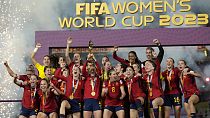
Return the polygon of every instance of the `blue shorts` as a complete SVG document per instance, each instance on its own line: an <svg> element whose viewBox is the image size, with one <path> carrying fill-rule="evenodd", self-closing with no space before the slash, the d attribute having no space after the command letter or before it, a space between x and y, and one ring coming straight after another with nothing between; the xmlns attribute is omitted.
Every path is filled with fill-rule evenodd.
<svg viewBox="0 0 210 118"><path fill-rule="evenodd" d="M130 103L130 109L134 109L137 110L137 106L135 102L134 103Z"/></svg>
<svg viewBox="0 0 210 118"><path fill-rule="evenodd" d="M122 106L105 106L104 109L107 109L112 112L116 112L122 110L124 110L124 107Z"/></svg>
<svg viewBox="0 0 210 118"><path fill-rule="evenodd" d="M48 118L50 114L54 112L45 112L41 110L42 111L38 111L41 112L47 115Z"/></svg>
<svg viewBox="0 0 210 118"><path fill-rule="evenodd" d="M154 108L153 107L152 101L155 99L151 99L149 100L150 108ZM162 98L164 101L164 99L161 95L160 98Z"/></svg>
<svg viewBox="0 0 210 118"><path fill-rule="evenodd" d="M99 101L100 100L94 99L84 99L84 111L94 111L101 110L101 105Z"/></svg>
<svg viewBox="0 0 210 118"><path fill-rule="evenodd" d="M187 98L184 98L184 103L188 103L189 99L191 96ZM200 99L200 95L194 93L193 95L197 95Z"/></svg>
<svg viewBox="0 0 210 118"><path fill-rule="evenodd" d="M33 115L37 115L37 112L33 109L28 109L22 106L20 115L22 115L26 117L29 117Z"/></svg>
<svg viewBox="0 0 210 118"><path fill-rule="evenodd" d="M182 96L179 94L167 94L169 95L165 95L164 98L164 106L170 106L168 107L177 106L182 106Z"/></svg>
<svg viewBox="0 0 210 118"><path fill-rule="evenodd" d="M78 101L80 100L72 99L73 100L69 99L68 101L71 106L70 110L72 114L73 113L80 112L81 110L81 103Z"/></svg>

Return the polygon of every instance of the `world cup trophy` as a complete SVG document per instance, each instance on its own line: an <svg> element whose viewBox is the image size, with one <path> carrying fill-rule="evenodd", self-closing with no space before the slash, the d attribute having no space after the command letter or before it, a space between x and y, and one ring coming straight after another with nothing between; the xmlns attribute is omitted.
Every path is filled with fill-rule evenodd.
<svg viewBox="0 0 210 118"><path fill-rule="evenodd" d="M93 45L94 45L92 41L90 39L89 44L89 48L88 46L89 50L89 55L91 56L87 59L90 61L94 60L93 59L93 54L92 49L93 51Z"/></svg>
<svg viewBox="0 0 210 118"><path fill-rule="evenodd" d="M89 44L89 53L92 54L93 46L94 45L92 41L90 39Z"/></svg>

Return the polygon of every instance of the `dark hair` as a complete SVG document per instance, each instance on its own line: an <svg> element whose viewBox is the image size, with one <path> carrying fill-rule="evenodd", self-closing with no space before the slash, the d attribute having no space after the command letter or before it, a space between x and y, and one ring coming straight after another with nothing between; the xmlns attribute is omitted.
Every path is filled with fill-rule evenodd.
<svg viewBox="0 0 210 118"><path fill-rule="evenodd" d="M153 52L156 51L151 47L147 47L146 50L149 50Z"/></svg>
<svg viewBox="0 0 210 118"><path fill-rule="evenodd" d="M106 61L103 66L105 66L107 62L110 62L111 65L111 62L110 61Z"/></svg>
<svg viewBox="0 0 210 118"><path fill-rule="evenodd" d="M127 66L126 69L130 67L133 71L135 71L133 67L134 66Z"/></svg>
<svg viewBox="0 0 210 118"><path fill-rule="evenodd" d="M119 63L121 67L122 69L123 67L123 72L127 71L126 70L127 65L123 64L124 63Z"/></svg>
<svg viewBox="0 0 210 118"><path fill-rule="evenodd" d="M47 57L50 58L50 56L49 55L45 55L43 58Z"/></svg>
<svg viewBox="0 0 210 118"><path fill-rule="evenodd" d="M62 69L61 73L62 75L64 71L70 71L69 68L64 67L66 68Z"/></svg>
<svg viewBox="0 0 210 118"><path fill-rule="evenodd" d="M111 75L112 72L116 70L113 69L111 69L108 71L108 75Z"/></svg>
<svg viewBox="0 0 210 118"><path fill-rule="evenodd" d="M135 61L137 63L139 63L140 60L139 60L137 55L135 51L131 51L127 54L133 53L131 54L134 54L136 58Z"/></svg>
<svg viewBox="0 0 210 118"><path fill-rule="evenodd" d="M105 54L102 58L106 57L108 60L109 62L109 57L106 55Z"/></svg>
<svg viewBox="0 0 210 118"><path fill-rule="evenodd" d="M131 53L135 55L136 59L135 58L135 63L139 65L140 66L141 66L141 62L138 57L135 51L131 51L127 54L130 54ZM140 73L142 71L140 67ZM128 62L129 62L129 61L128 60Z"/></svg>
<svg viewBox="0 0 210 118"><path fill-rule="evenodd" d="M51 67L49 66L45 66L44 69L44 73L49 67L51 70Z"/></svg>
<svg viewBox="0 0 210 118"><path fill-rule="evenodd" d="M48 88L50 86L50 82L49 81L47 78L42 78L44 79L41 79L40 83L41 85L41 81L46 81L47 83Z"/></svg>
<svg viewBox="0 0 210 118"><path fill-rule="evenodd" d="M173 63L175 63L174 59L171 57L167 58L170 59L171 59Z"/></svg>
<svg viewBox="0 0 210 118"><path fill-rule="evenodd" d="M183 61L185 65L187 65L186 61L184 59L180 59L179 61Z"/></svg>

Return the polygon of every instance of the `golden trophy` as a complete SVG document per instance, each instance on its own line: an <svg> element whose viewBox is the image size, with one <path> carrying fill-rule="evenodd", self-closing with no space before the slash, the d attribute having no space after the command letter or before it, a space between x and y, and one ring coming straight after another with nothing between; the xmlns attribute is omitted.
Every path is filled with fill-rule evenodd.
<svg viewBox="0 0 210 118"><path fill-rule="evenodd" d="M92 54L93 46L94 45L92 41L90 39L89 44L89 53Z"/></svg>
<svg viewBox="0 0 210 118"><path fill-rule="evenodd" d="M93 45L94 45L92 41L90 39L89 44L89 48L88 46L89 50L89 55L91 56L87 59L90 61L94 60L93 59L93 54L92 49L93 51Z"/></svg>

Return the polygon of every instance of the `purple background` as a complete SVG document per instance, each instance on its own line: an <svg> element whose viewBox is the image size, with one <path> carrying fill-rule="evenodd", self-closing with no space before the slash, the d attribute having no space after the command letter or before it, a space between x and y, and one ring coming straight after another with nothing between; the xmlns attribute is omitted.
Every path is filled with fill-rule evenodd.
<svg viewBox="0 0 210 118"><path fill-rule="evenodd" d="M41 62L42 58L44 55L49 54L49 47L66 47L66 40L70 35L73 39L72 47L87 47L88 45L88 41L91 40L94 42L94 46L107 46L111 47L116 45L119 46L144 46L153 45L152 40L156 38L157 39L159 39L162 45L166 45L170 46L174 45L178 46L183 45L193 45L200 44L198 45L206 44L210 44L210 28L206 27L202 27L198 28L166 28L144 29L133 29L111 30L79 30L69 31L71 30L65 31L37 31L35 34L36 43L41 43L42 45L42 49L41 47L37 54L36 59Z"/></svg>

